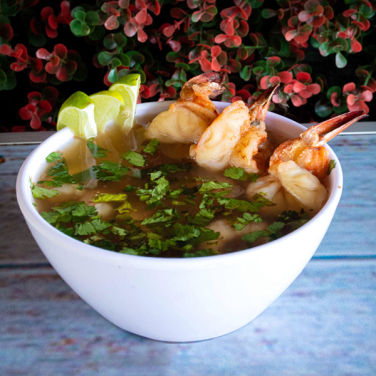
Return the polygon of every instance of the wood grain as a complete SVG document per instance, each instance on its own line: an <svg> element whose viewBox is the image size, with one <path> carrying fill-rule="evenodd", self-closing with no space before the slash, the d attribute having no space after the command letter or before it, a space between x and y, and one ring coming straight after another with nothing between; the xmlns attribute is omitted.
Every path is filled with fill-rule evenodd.
<svg viewBox="0 0 376 376"><path fill-rule="evenodd" d="M222 375L305 376L361 376L375 376L376 370L376 262L326 261L312 261L289 289L262 314L252 322L238 331L216 339L197 343L175 344L162 343L144 339L121 330L109 323L76 296L72 290L50 269L20 270L0 270L0 375L38 376L43 375L125 375L129 376L156 375L166 376L195 375L218 376Z"/></svg>

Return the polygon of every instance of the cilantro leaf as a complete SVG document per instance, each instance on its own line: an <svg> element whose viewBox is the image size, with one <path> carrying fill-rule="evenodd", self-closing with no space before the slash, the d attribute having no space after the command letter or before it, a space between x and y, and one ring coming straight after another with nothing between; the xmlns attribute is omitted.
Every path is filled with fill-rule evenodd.
<svg viewBox="0 0 376 376"><path fill-rule="evenodd" d="M245 181L248 180L248 175L244 169L239 167L232 167L225 169L225 170L223 175L226 177L232 178L232 179Z"/></svg>
<svg viewBox="0 0 376 376"><path fill-rule="evenodd" d="M173 229L175 233L173 240L180 241L188 241L192 239L197 238L199 237L201 232L200 231L197 227L190 225L185 225L178 223L176 223L173 228Z"/></svg>
<svg viewBox="0 0 376 376"><path fill-rule="evenodd" d="M113 194L105 193L99 193L94 197L93 202L109 202L122 201L126 201L128 196L124 193Z"/></svg>
<svg viewBox="0 0 376 376"><path fill-rule="evenodd" d="M149 141L149 142L143 150L146 153L152 155L154 155L157 150L160 143L158 139L153 139Z"/></svg>
<svg viewBox="0 0 376 376"><path fill-rule="evenodd" d="M252 243L261 238L266 238L270 240L274 240L283 235L282 231L285 227L285 223L278 221L276 221L271 224L264 230L255 231L247 234L241 238L245 241L247 242Z"/></svg>
<svg viewBox="0 0 376 376"><path fill-rule="evenodd" d="M144 219L141 223L141 225L149 225L159 223L163 223L170 222L175 218L176 218L177 214L176 210L172 209L162 209L164 210L159 210L152 215L151 217Z"/></svg>
<svg viewBox="0 0 376 376"><path fill-rule="evenodd" d="M226 182L208 181L209 182L204 182L201 186L199 190L199 192L203 193L214 190L225 189L232 188L232 184L230 184Z"/></svg>
<svg viewBox="0 0 376 376"><path fill-rule="evenodd" d="M138 167L142 167L145 166L145 158L140 154L134 151L133 151L130 150L123 154L122 158L126 160L131 164Z"/></svg>
<svg viewBox="0 0 376 376"><path fill-rule="evenodd" d="M236 222L235 222L233 226L236 229L234 230L240 231L244 229L249 223L253 222L258 223L262 222L262 218L257 214L251 214L247 212L245 212L242 217L238 217Z"/></svg>
<svg viewBox="0 0 376 376"><path fill-rule="evenodd" d="M101 147L96 144L91 140L90 139L87 143L87 146L89 149L94 158L103 158L107 156L107 150Z"/></svg>
<svg viewBox="0 0 376 376"><path fill-rule="evenodd" d="M125 167L118 163L108 161L104 161L92 167L92 168L95 173L97 179L103 181L120 181L126 174L129 170L129 168Z"/></svg>
<svg viewBox="0 0 376 376"><path fill-rule="evenodd" d="M52 152L46 157L46 161L49 163L51 163L59 160L62 159L62 153L58 152Z"/></svg>
<svg viewBox="0 0 376 376"><path fill-rule="evenodd" d="M249 233L242 237L242 240L247 241L245 242L253 243L257 240L261 238L269 237L269 233L267 231L263 230L258 230L260 231L256 231Z"/></svg>
<svg viewBox="0 0 376 376"><path fill-rule="evenodd" d="M56 190L49 189L38 186L34 184L31 184L31 189L33 197L39 199L46 199L51 198L55 196L60 194L60 192Z"/></svg>

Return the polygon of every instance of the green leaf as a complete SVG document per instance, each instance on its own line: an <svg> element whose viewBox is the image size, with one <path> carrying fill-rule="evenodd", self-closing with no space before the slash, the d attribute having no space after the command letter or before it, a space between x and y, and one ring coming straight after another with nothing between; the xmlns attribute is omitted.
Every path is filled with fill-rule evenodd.
<svg viewBox="0 0 376 376"><path fill-rule="evenodd" d="M103 51L98 54L97 59L99 63L100 64L104 66L108 65L111 61L113 57L113 54L107 51Z"/></svg>
<svg viewBox="0 0 376 376"><path fill-rule="evenodd" d="M232 167L225 169L225 170L223 175L226 177L232 178L232 179L245 181L248 180L249 175L246 172L243 168L237 167Z"/></svg>
<svg viewBox="0 0 376 376"><path fill-rule="evenodd" d="M86 36L90 34L90 27L84 22L80 20L76 19L75 19L70 22L70 28L72 32L75 36L81 37L82 36Z"/></svg>
<svg viewBox="0 0 376 376"><path fill-rule="evenodd" d="M261 14L262 18L267 19L274 17L278 14L277 13L274 9L264 8L263 10L262 8Z"/></svg>
<svg viewBox="0 0 376 376"><path fill-rule="evenodd" d="M97 231L91 222L85 222L83 223L77 223L75 226L75 234L83 236L84 235L89 235L97 233Z"/></svg>
<svg viewBox="0 0 376 376"><path fill-rule="evenodd" d="M116 82L118 79L117 69L116 68L112 68L109 72L108 76L108 80L112 83Z"/></svg>
<svg viewBox="0 0 376 376"><path fill-rule="evenodd" d="M344 68L347 64L347 60L344 55L340 52L337 52L335 58L335 63L338 68Z"/></svg>
<svg viewBox="0 0 376 376"><path fill-rule="evenodd" d="M269 237L269 233L267 231L261 230L259 231L255 231L245 235L245 236L242 237L242 240L247 241L245 242L253 243L257 240L261 238Z"/></svg>
<svg viewBox="0 0 376 376"><path fill-rule="evenodd" d="M62 153L58 152L52 152L46 157L46 161L49 163L55 162L61 159L62 159Z"/></svg>
<svg viewBox="0 0 376 376"><path fill-rule="evenodd" d="M232 188L232 184L225 182L210 181L208 182L204 182L201 186L199 190L202 193L208 192L213 190L224 189Z"/></svg>
<svg viewBox="0 0 376 376"><path fill-rule="evenodd" d="M129 170L130 169L121 165L121 164L109 161L104 161L92 167L92 169L96 176L96 178L102 181L120 181L125 175Z"/></svg>
<svg viewBox="0 0 376 376"><path fill-rule="evenodd" d="M124 193L113 193L115 194L107 193L99 193L94 197L93 202L99 203L97 202L109 202L126 201L128 196Z"/></svg>
<svg viewBox="0 0 376 376"><path fill-rule="evenodd" d="M160 143L158 139L153 139L151 140L150 140L148 144L147 144L143 150L146 153L152 155L154 155L157 150Z"/></svg>
<svg viewBox="0 0 376 376"><path fill-rule="evenodd" d="M51 198L57 195L59 195L60 192L56 190L49 189L38 186L34 184L31 184L31 189L33 197L39 199L46 199Z"/></svg>
<svg viewBox="0 0 376 376"><path fill-rule="evenodd" d="M122 155L122 158L126 160L131 164L138 167L142 167L145 166L145 158L140 154L136 152L130 150L128 151Z"/></svg>
<svg viewBox="0 0 376 376"><path fill-rule="evenodd" d="M249 81L250 77L251 79L252 69L250 65L247 65L243 67L239 74L240 78L241 78L245 81Z"/></svg>
<svg viewBox="0 0 376 376"><path fill-rule="evenodd" d="M86 22L90 25L98 25L100 22L100 18L97 11L89 10L86 14Z"/></svg>
<svg viewBox="0 0 376 376"><path fill-rule="evenodd" d="M94 158L103 158L107 156L107 150L99 146L92 141L90 139L87 143L87 145L90 151Z"/></svg>
<svg viewBox="0 0 376 376"><path fill-rule="evenodd" d="M238 217L236 222L235 222L233 226L234 226L235 230L240 231L244 229L249 223L253 222L258 223L262 222L262 218L257 214L251 214L247 212L245 212L242 217Z"/></svg>

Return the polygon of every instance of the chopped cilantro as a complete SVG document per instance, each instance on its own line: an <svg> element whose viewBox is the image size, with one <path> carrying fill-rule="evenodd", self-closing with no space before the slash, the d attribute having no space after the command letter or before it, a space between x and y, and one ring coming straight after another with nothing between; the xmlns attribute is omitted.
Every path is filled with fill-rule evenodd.
<svg viewBox="0 0 376 376"><path fill-rule="evenodd" d="M198 213L192 218L191 222L198 225L207 225L213 220L215 215L215 212L216 211L205 208L201 208Z"/></svg>
<svg viewBox="0 0 376 376"><path fill-rule="evenodd" d="M62 159L62 153L58 152L54 152L50 153L46 158L46 161L49 163L55 162L61 159Z"/></svg>
<svg viewBox="0 0 376 376"><path fill-rule="evenodd" d="M263 230L258 230L260 231L254 231L243 236L242 239L243 240L249 243L253 243L257 240L261 238L266 238L270 235L269 234L267 231Z"/></svg>
<svg viewBox="0 0 376 376"><path fill-rule="evenodd" d="M160 143L158 139L153 139L149 141L149 142L143 150L146 153L152 155L154 155L157 150Z"/></svg>
<svg viewBox="0 0 376 376"><path fill-rule="evenodd" d="M176 210L172 209L162 209L164 210L159 210L154 213L151 217L144 219L141 223L141 225L150 225L158 223L163 223L170 222L177 217L177 213Z"/></svg>
<svg viewBox="0 0 376 376"><path fill-rule="evenodd" d="M95 173L97 179L101 181L120 181L126 174L129 170L127 167L125 167L118 163L108 161L104 161L92 167L92 168Z"/></svg>
<svg viewBox="0 0 376 376"><path fill-rule="evenodd" d="M244 181L250 180L252 181L256 181L258 176L257 174L248 174L243 168L237 167L231 167L226 169L225 168L224 175L226 177L228 177L232 179Z"/></svg>
<svg viewBox="0 0 376 376"><path fill-rule="evenodd" d="M148 188L148 184L145 184L145 188L141 188L137 190L137 194L140 198L141 201L145 201L147 204L152 205L159 204L164 197L165 197L169 190L170 186L169 181L163 176L152 182L155 184L155 188Z"/></svg>
<svg viewBox="0 0 376 376"><path fill-rule="evenodd" d="M77 183L76 179L72 176L69 173L67 165L64 159L60 160L59 160L57 164L56 164L48 170L47 175L49 177L53 180L44 182L46 184L50 186L54 186L56 187L61 186L64 184L73 184Z"/></svg>
<svg viewBox="0 0 376 376"><path fill-rule="evenodd" d="M124 193L115 194L103 193L99 193L94 197L93 202L109 202L122 201L126 201L128 196Z"/></svg>
<svg viewBox="0 0 376 376"><path fill-rule="evenodd" d="M85 223L77 223L75 226L75 234L78 235L89 235L94 234L97 232L95 228L92 223L88 222L83 222Z"/></svg>
<svg viewBox="0 0 376 376"><path fill-rule="evenodd" d="M183 225L179 223L176 223L173 228L175 232L175 234L173 238L173 240L180 241L188 241L192 239L197 238L199 237L201 233L199 229L199 228L196 227L191 225Z"/></svg>
<svg viewBox="0 0 376 376"><path fill-rule="evenodd" d="M138 167L142 167L145 166L145 158L140 154L134 151L133 151L130 150L123 154L122 158L126 160L131 164Z"/></svg>
<svg viewBox="0 0 376 376"><path fill-rule="evenodd" d="M135 249L127 247L123 247L119 252L121 253L133 255L139 255L140 253Z"/></svg>
<svg viewBox="0 0 376 376"><path fill-rule="evenodd" d="M164 164L158 165L153 167L150 171L161 171L162 174L166 176L179 172L181 172L190 171L192 167L192 163L180 163L178 164Z"/></svg>
<svg viewBox="0 0 376 376"><path fill-rule="evenodd" d="M31 184L31 188L32 194L34 198L42 199L46 199L51 198L57 195L59 195L60 192L56 190L49 189L38 186L34 184Z"/></svg>
<svg viewBox="0 0 376 376"><path fill-rule="evenodd" d="M122 190L125 192L132 192L136 190L137 188L136 186L132 185L128 185Z"/></svg>
<svg viewBox="0 0 376 376"><path fill-rule="evenodd" d="M271 224L264 230L255 231L247 234L241 238L245 241L247 242L252 243L261 238L266 238L270 240L273 240L278 238L282 236L283 235L282 231L285 227L285 223L278 221L276 221Z"/></svg>
<svg viewBox="0 0 376 376"><path fill-rule="evenodd" d="M87 143L87 146L89 149L94 158L98 159L99 158L103 158L107 156L107 150L99 146L92 141L90 139Z"/></svg>
<svg viewBox="0 0 376 376"><path fill-rule="evenodd" d="M204 182L201 186L199 190L199 192L203 193L214 190L225 189L232 188L232 184L230 184L226 182L208 181L209 182Z"/></svg>
<svg viewBox="0 0 376 376"><path fill-rule="evenodd" d="M150 180L155 180L162 176L162 172L160 171L156 171L151 173L150 174Z"/></svg>
<svg viewBox="0 0 376 376"><path fill-rule="evenodd" d="M329 161L328 169L327 171L327 175L330 175L331 171L336 167L336 164L335 159L334 161L333 159Z"/></svg>
<svg viewBox="0 0 376 376"><path fill-rule="evenodd" d="M236 229L234 230L240 231L244 229L249 223L253 222L258 223L262 222L262 221L261 217L257 214L251 214L247 212L243 213L242 217L238 217L236 222L235 222L233 226Z"/></svg>

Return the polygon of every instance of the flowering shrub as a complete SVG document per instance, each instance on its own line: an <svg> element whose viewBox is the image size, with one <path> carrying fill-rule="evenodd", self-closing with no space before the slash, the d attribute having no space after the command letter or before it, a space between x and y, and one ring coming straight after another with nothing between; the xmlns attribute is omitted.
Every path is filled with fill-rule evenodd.
<svg viewBox="0 0 376 376"><path fill-rule="evenodd" d="M365 0L346 0L342 2L331 0L277 0L271 3L260 0L237 0L222 2L214 0L104 0L95 2L28 0L0 0L0 92L2 107L7 109L2 121L2 130L54 129L57 112L63 100L78 89L90 93L101 90L129 72L139 72L142 79L139 101L174 99L186 81L193 76L208 71L220 72L225 89L221 99L227 101L241 99L251 104L261 92L278 83L281 89L272 97L273 110L293 117L302 122L327 118L350 110L361 109L375 116L374 94L376 90L375 25L376 3Z"/></svg>

